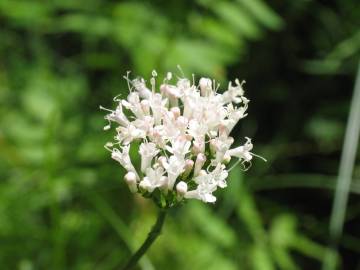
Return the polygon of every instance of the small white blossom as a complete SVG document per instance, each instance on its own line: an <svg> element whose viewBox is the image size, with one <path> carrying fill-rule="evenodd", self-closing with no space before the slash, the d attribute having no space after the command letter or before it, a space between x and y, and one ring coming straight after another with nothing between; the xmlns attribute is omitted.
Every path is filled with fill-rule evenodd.
<svg viewBox="0 0 360 270"><path fill-rule="evenodd" d="M127 145L136 139L140 139L145 138L146 134L146 132L144 132L144 130L138 128L133 124L135 123L131 123L126 126L127 127L119 126L117 129L118 134L116 135L115 139L125 145Z"/></svg>
<svg viewBox="0 0 360 270"><path fill-rule="evenodd" d="M253 146L249 137L244 145L231 149L234 139L229 135L238 121L246 116L249 100L244 97L243 83L235 79L235 86L230 82L225 92L218 91L219 86L212 80L208 78L201 78L197 84L192 80L185 78L178 78L175 83L170 82L176 77L168 73L157 91L156 81L157 73L153 70L149 88L144 79L140 78L129 80L129 72L125 78L128 83L130 92L126 99L115 98L117 105L115 110L102 109L110 111L104 118L110 123L103 128L109 130L112 122L117 125L113 143L108 143L104 146L112 152L111 156L123 166L127 172L124 179L132 192L137 192L147 197L151 197L160 205L169 207L185 199L196 199L213 204L216 200L214 193L218 188L226 188L228 172L226 166L234 156L241 162L250 162L253 156L252 150ZM130 146L135 141L139 141L138 152L141 159L140 168L135 168L131 161L129 152ZM160 193L154 191L159 189Z"/></svg>
<svg viewBox="0 0 360 270"><path fill-rule="evenodd" d="M156 146L155 144L150 142L151 143L142 143L140 146L139 153L141 156L141 171L143 172L147 171L145 170L150 167L152 159L158 154L160 150L156 148Z"/></svg>
<svg viewBox="0 0 360 270"><path fill-rule="evenodd" d="M115 160L119 162L126 170L132 172L139 178L137 173L131 161L129 153L130 147L129 145L125 145L122 149L122 153L119 149L115 148L112 151L111 157Z"/></svg>
<svg viewBox="0 0 360 270"><path fill-rule="evenodd" d="M212 194L217 189L217 185L212 175L204 173L206 174L198 176L194 179L197 184L198 184L196 189L191 191L189 191L185 194L185 198L191 198L201 200L204 202L214 203L216 201L216 197Z"/></svg>
<svg viewBox="0 0 360 270"><path fill-rule="evenodd" d="M164 164L166 170L168 174L168 188L171 189L172 189L178 176L182 173L184 172L185 166L185 160L178 156L174 155L170 157L168 162Z"/></svg>
<svg viewBox="0 0 360 270"><path fill-rule="evenodd" d="M253 145L250 138L247 138L247 139L246 143L242 146L228 150L227 153L228 155L236 157L240 159L242 159L249 162L252 158L252 155L250 151L252 150L253 146Z"/></svg>
<svg viewBox="0 0 360 270"><path fill-rule="evenodd" d="M153 192L155 188L166 186L167 182L167 177L163 176L164 172L163 168L159 167L155 169L151 169L150 167L146 169L146 175L143 179L139 184L140 187L148 191L149 192Z"/></svg>

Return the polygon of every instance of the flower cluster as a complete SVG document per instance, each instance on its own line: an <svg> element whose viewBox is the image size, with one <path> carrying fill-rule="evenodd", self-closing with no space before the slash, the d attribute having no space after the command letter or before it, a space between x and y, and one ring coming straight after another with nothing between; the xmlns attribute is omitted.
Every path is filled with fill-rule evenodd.
<svg viewBox="0 0 360 270"><path fill-rule="evenodd" d="M227 186L226 180L228 173L226 166L233 156L245 166L249 165L254 154L250 152L253 147L251 140L247 137L244 145L230 149L234 140L229 134L239 120L245 117L249 101L244 95L244 91L239 80L235 80L235 84L229 83L227 90L221 94L217 91L219 87L215 82L207 78L201 78L197 84L192 80L182 77L177 79L175 84L170 71L157 91L156 82L157 73L153 71L149 89L144 79L140 78L131 80L127 74L126 78L130 92L126 99L114 98L118 105L114 111L102 108L110 112L104 117L109 123L104 129L109 130L112 122L116 123L116 135L113 142L109 142L105 146L111 153L111 157L122 165L126 171L125 180L132 192L137 192L146 197L151 197L162 207L168 207L190 198L212 203L216 201L216 197L212 194L219 188L223 188ZM136 169L129 155L130 147L139 153L141 158L141 167Z"/></svg>

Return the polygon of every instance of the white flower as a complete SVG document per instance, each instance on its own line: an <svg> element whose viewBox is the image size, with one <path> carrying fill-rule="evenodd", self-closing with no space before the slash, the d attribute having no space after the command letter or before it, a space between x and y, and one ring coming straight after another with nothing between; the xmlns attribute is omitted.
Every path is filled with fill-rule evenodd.
<svg viewBox="0 0 360 270"><path fill-rule="evenodd" d="M120 142L125 145L129 144L130 143L134 140L136 139L140 139L145 138L146 134L147 133L143 130L138 128L132 123L127 126L128 127L119 126L117 129L118 134L117 134L115 138Z"/></svg>
<svg viewBox="0 0 360 270"><path fill-rule="evenodd" d="M164 84L160 86L160 90L162 94L166 96L169 100L172 107L178 106L178 100L182 95L181 90L177 88L177 87L173 85Z"/></svg>
<svg viewBox="0 0 360 270"><path fill-rule="evenodd" d="M216 182L218 187L223 188L225 188L227 185L226 181L225 181L228 176L228 173L226 169L224 164L218 164L215 169L211 172L212 177L214 178L214 182Z"/></svg>
<svg viewBox="0 0 360 270"><path fill-rule="evenodd" d="M184 108L183 116L189 119L191 119L194 112L198 107L196 107L201 105L199 104L200 98L200 93L193 88L192 87L187 89L184 92L183 102Z"/></svg>
<svg viewBox="0 0 360 270"><path fill-rule="evenodd" d="M140 119L144 116L144 112L140 102L140 98L138 93L136 92L131 92L128 97L127 100L122 100L122 105L131 111L136 117Z"/></svg>
<svg viewBox="0 0 360 270"><path fill-rule="evenodd" d="M149 116L145 116L143 119L137 119L132 122L132 123L135 127L143 132L145 132L141 134L143 135L144 134L149 135L153 131L154 121L153 117Z"/></svg>
<svg viewBox="0 0 360 270"><path fill-rule="evenodd" d="M242 159L246 161L250 161L252 159L252 155L250 151L252 150L253 146L253 145L250 138L245 138L247 139L246 143L242 146L228 150L227 153L228 155L238 157L236 158Z"/></svg>
<svg viewBox="0 0 360 270"><path fill-rule="evenodd" d="M137 177L137 180L139 177L131 161L129 153L130 147L129 145L126 145L122 147L122 152L118 149L113 147L111 157L115 160L119 162L126 170L134 173Z"/></svg>
<svg viewBox="0 0 360 270"><path fill-rule="evenodd" d="M243 81L241 84L237 78L235 81L235 86L233 86L231 82L229 82L228 89L227 91L223 93L223 102L226 103L233 102L237 104L243 101L242 98L243 94L244 96L244 91L242 87Z"/></svg>
<svg viewBox="0 0 360 270"><path fill-rule="evenodd" d="M228 133L230 133L238 121L243 118L246 117L245 111L247 110L247 104L242 107L236 108L231 104L230 103L227 107L227 118L222 121L223 125L227 128Z"/></svg>
<svg viewBox="0 0 360 270"><path fill-rule="evenodd" d="M201 78L199 82L200 89L201 95L202 96L206 96L210 95L211 92L212 94L212 83L211 79L207 78Z"/></svg>
<svg viewBox="0 0 360 270"><path fill-rule="evenodd" d="M198 183L197 187L195 190L189 191L185 194L184 198L191 198L200 200L204 202L214 203L216 201L216 197L212 194L217 188L217 184L215 183L212 175L207 174L197 177L195 181Z"/></svg>
<svg viewBox="0 0 360 270"><path fill-rule="evenodd" d="M187 138L183 137L179 137L174 140L171 141L171 146L166 146L166 149L171 153L180 159L184 159L185 156L189 151L191 144L191 142L185 139Z"/></svg>
<svg viewBox="0 0 360 270"><path fill-rule="evenodd" d="M212 164L215 166L217 164L222 162L227 151L228 151L234 140L231 136L227 136L225 132L220 132L219 136L211 140L210 144L210 148L215 156L215 159L212 160Z"/></svg>
<svg viewBox="0 0 360 270"><path fill-rule="evenodd" d="M164 164L164 166L168 174L168 188L171 189L172 189L178 176L182 173L184 172L185 162L185 160L177 156L174 155L169 158L168 162Z"/></svg>
<svg viewBox="0 0 360 270"><path fill-rule="evenodd" d="M156 188L162 187L166 185L167 179L164 175L163 177L164 171L162 167L159 167L155 169L155 170L151 168L147 168L146 171L146 175L143 179L139 184L140 187L148 191L148 192L152 192Z"/></svg>
<svg viewBox="0 0 360 270"><path fill-rule="evenodd" d="M132 82L131 82L134 87L138 92L141 98L143 98L148 99L151 95L151 91L146 87L145 80L143 78L139 78L132 80Z"/></svg>
<svg viewBox="0 0 360 270"><path fill-rule="evenodd" d="M165 110L166 112L165 104L166 106L167 101L166 99L162 99L164 98L159 94L152 94L149 100L151 109L154 119L154 121L156 125L160 124L162 115Z"/></svg>
<svg viewBox="0 0 360 270"><path fill-rule="evenodd" d="M110 112L104 118L110 122L103 129L110 130L112 121L117 125L113 143L107 143L105 147L112 152L112 158L119 162L127 171L124 178L131 191L139 193L147 197L151 197L160 205L169 207L183 200L192 198L211 203L216 202L216 197L212 194L219 188L223 188L227 186L226 180L228 173L226 166L233 156L243 163L251 161L252 157L256 155L251 152L253 147L250 139L242 146L230 149L234 140L229 134L239 120L245 117L249 101L244 95L244 91L239 80L235 80L235 85L229 82L228 89L222 94L218 90L219 86L209 78L201 78L196 85L195 79L179 78L174 84L172 74L168 73L157 91L156 82L157 73L153 70L149 88L144 79L138 78L131 80L126 76L130 92L126 99L114 98L118 104L115 111L99 107ZM131 161L129 153L130 144L138 140L140 144L138 152L141 158L140 177ZM155 189L159 189L161 193L153 193Z"/></svg>
<svg viewBox="0 0 360 270"><path fill-rule="evenodd" d="M105 119L111 121L117 122L119 124L123 126L127 126L129 123L129 121L123 112L122 107L122 105L123 104L119 103L115 111L111 111L111 113L105 116ZM99 107L103 109L105 108L101 107Z"/></svg>
<svg viewBox="0 0 360 270"><path fill-rule="evenodd" d="M203 123L199 123L199 121L195 119L191 119L189 122L189 126L188 133L190 135L194 138L203 137L208 131L208 127Z"/></svg>
<svg viewBox="0 0 360 270"><path fill-rule="evenodd" d="M151 143L143 143L141 144L139 149L139 153L141 156L141 171L143 172L147 171L145 170L150 167L152 159L159 153L159 149L157 149L155 144L150 142Z"/></svg>

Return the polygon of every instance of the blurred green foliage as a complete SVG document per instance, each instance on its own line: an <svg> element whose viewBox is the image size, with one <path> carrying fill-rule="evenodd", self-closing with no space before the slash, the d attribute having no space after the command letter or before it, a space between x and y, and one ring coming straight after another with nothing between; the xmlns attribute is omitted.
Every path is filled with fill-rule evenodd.
<svg viewBox="0 0 360 270"><path fill-rule="evenodd" d="M359 28L360 7L356 1L279 1L247 0L145 1L55 0L51 1L17 0L0 0L0 269L118 269L145 237L154 220L156 210L152 204L131 194L122 181L124 171L112 161L103 146L112 136L102 131L104 115L98 109L99 104L111 107L112 96L128 92L123 76L130 69L134 75L147 77L154 68L159 72L175 71L178 63L186 74L209 75L222 82L235 77L247 80L251 101L250 116L234 132L238 144L246 134L254 138L256 152L270 160L265 164L258 159L249 173L244 173L237 168L230 173L229 188L221 192L219 201L215 206L192 202L171 212L162 235L141 263L140 269L259 269L319 269L327 239L328 218L338 161L360 47ZM349 207L348 224L341 242L339 268L346 269L359 268L360 234L353 229L359 226L360 200L354 196ZM352 193L359 194L359 180L353 180ZM357 164L354 178L360 178L360 168Z"/></svg>

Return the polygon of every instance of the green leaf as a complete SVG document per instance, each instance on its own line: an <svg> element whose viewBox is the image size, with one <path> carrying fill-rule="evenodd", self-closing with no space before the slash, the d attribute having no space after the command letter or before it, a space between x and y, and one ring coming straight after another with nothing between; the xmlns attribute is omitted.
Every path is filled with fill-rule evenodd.
<svg viewBox="0 0 360 270"><path fill-rule="evenodd" d="M197 14L193 14L190 19L191 26L195 29L194 30L202 34L212 40L220 43L226 45L224 46L229 46L229 49L234 50L241 51L241 47L243 46L243 41L240 36L235 33L223 23L211 17L207 17L201 16Z"/></svg>
<svg viewBox="0 0 360 270"><path fill-rule="evenodd" d="M240 3L253 14L254 17L265 26L272 29L277 30L283 27L284 26L284 22L283 21L264 1L260 0L236 0Z"/></svg>
<svg viewBox="0 0 360 270"><path fill-rule="evenodd" d="M247 38L251 39L255 39L260 38L262 34L260 28L256 24L252 18L252 17L248 15L244 9L240 6L236 4L228 2L218 2L212 6L213 11L217 14L226 22L230 25L235 32Z"/></svg>

